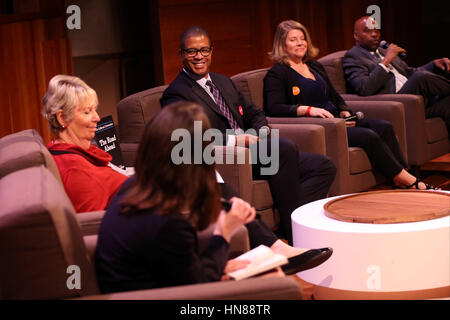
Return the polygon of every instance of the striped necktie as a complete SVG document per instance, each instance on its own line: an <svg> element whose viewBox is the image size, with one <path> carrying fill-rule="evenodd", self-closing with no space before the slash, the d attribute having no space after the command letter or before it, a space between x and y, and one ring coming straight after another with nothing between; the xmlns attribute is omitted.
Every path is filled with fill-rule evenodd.
<svg viewBox="0 0 450 320"><path fill-rule="evenodd" d="M242 130L239 126L231 113L230 109L229 108L226 104L217 87L209 80L207 80L206 84L210 89L211 93L212 93L217 105L218 105L220 110L222 113L227 119L229 123L231 128L238 134L242 132Z"/></svg>
<svg viewBox="0 0 450 320"><path fill-rule="evenodd" d="M377 52L379 51L373 51L373 55L375 59L376 59L378 63L381 63L382 59L379 53Z"/></svg>

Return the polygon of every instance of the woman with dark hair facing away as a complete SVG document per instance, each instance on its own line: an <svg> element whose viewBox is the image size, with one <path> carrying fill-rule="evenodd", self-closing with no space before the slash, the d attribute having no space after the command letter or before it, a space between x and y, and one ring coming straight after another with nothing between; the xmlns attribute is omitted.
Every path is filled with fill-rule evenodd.
<svg viewBox="0 0 450 320"><path fill-rule="evenodd" d="M297 117L346 118L352 115L346 107L345 102L333 87L322 64L312 59L318 55L318 50L313 45L307 29L301 23L291 20L286 20L279 24L276 31L272 51L270 55L275 64L268 72L264 80L264 107L268 116L275 117ZM383 120L365 118L354 121L346 121L349 147L362 147L366 152L374 168L380 171L391 181L394 188L437 189L426 184L405 170L407 166L391 123Z"/></svg>
<svg viewBox="0 0 450 320"><path fill-rule="evenodd" d="M203 130L209 129L209 121L200 108L190 103L179 103L158 113L146 127L138 151L135 166L135 175L126 181L107 209L100 228L95 256L97 277L102 292L111 292L163 287L221 280L227 263L230 238L239 227L255 218L255 209L239 198L231 198L232 206L228 213L221 212L220 195L221 191L216 179L214 165L209 165L204 162L197 164L174 164L171 158L172 148L180 142L171 140L171 135L174 130L181 128L187 129L193 138L194 134L194 120L201 121ZM198 252L196 230L202 230L217 220L217 224L208 245L202 254ZM203 150L207 142L203 142Z"/></svg>
<svg viewBox="0 0 450 320"><path fill-rule="evenodd" d="M125 182L109 206L102 221L99 232L95 258L97 277L102 292L114 292L189 284L221 280L224 274L246 266L246 261L228 260L230 238L237 229L245 223L253 240L270 247L274 251L288 257L288 263L278 270L278 274L291 274L317 266L327 260L332 254L331 248L307 250L291 247L276 238L270 230L259 220L255 220L255 209L246 202L236 197L231 198L231 209L226 213L221 208L221 194L233 194L222 190L216 180L215 165L203 162L199 164L175 164L172 160L172 149L180 142L171 140L172 132L177 129L187 130L192 138L194 134L194 121L201 121L203 132L210 128L210 122L202 108L194 103L184 101L175 103L163 109L147 124L138 150L134 175ZM198 241L196 232L204 229L215 222L215 228L207 246L200 255L198 249ZM191 160L194 159L194 144L191 143ZM209 143L203 141L202 152Z"/></svg>

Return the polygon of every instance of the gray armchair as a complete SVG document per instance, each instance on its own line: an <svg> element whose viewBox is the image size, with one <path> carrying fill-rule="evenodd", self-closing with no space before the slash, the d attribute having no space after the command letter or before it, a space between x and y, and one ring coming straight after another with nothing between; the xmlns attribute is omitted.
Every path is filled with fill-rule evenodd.
<svg viewBox="0 0 450 320"><path fill-rule="evenodd" d="M444 121L440 118L435 118L425 119L425 112L423 98L417 95L395 94L385 94L369 96L364 97L352 94L347 94L345 79L341 61L346 51L344 50L327 55L318 60L325 68L335 88L342 96L347 101L397 101L402 103L404 107L407 148L408 164L415 166L419 166L432 159L449 152L450 148L449 137Z"/></svg>
<svg viewBox="0 0 450 320"><path fill-rule="evenodd" d="M0 179L0 201L2 205L0 212L0 299L65 299L76 298L108 300L113 299L148 299L152 300L173 299L198 300L213 299L302 299L300 287L294 279L288 277L280 278L257 278L239 281L218 282L135 291L101 295L99 291L93 265L92 251L85 246L88 241L96 242L96 236L84 237L75 217L74 209L62 186L55 177L43 164L13 172ZM70 277L79 271L80 287L73 287L67 284L74 284ZM71 270L69 266L76 266Z"/></svg>
<svg viewBox="0 0 450 320"><path fill-rule="evenodd" d="M326 119L305 117L289 118L266 117L272 126L283 124L294 124L301 127L307 124L313 124L322 126L325 130L326 148L326 155L329 156L336 166L337 170L336 178L330 189L330 195L337 195L363 191L385 181L384 177L373 170L370 162L364 150L360 148L348 148L348 142L345 121L342 119ZM350 109L356 111L363 111L367 117L389 120L393 125L403 151L406 156L406 148L404 114L401 103L388 101L377 102L369 101L360 102L356 101L345 101ZM265 68L237 74L231 78L245 96L258 106L263 107L263 80L269 68ZM309 150L299 149L305 151Z"/></svg>

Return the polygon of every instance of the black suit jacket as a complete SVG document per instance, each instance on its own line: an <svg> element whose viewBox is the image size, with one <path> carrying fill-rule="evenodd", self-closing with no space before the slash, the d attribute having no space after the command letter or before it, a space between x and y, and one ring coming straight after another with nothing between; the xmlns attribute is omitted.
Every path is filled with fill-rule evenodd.
<svg viewBox="0 0 450 320"><path fill-rule="evenodd" d="M210 119L212 128L219 129L224 135L226 130L231 128L226 117L223 115L218 106L203 88L192 78L182 71L164 92L160 102L163 108L173 102L182 100L195 102L202 106L209 119ZM242 94L236 87L230 78L222 75L210 72L209 74L213 83L219 90L235 119L240 127L245 130L252 128L257 130L268 123L261 108L260 108L246 100Z"/></svg>
<svg viewBox="0 0 450 320"><path fill-rule="evenodd" d="M367 50L356 44L355 46L348 50L342 59L342 63L348 93L356 93L362 96L380 94L389 94L396 93L395 86L395 77L393 73L385 71L379 64L375 57ZM434 66L433 61L419 68L415 68L409 67L401 58L397 57L390 63L403 75L408 78L417 70L425 70L433 72ZM385 55L385 50L380 48L380 53Z"/></svg>
<svg viewBox="0 0 450 320"><path fill-rule="evenodd" d="M277 63L270 69L264 79L264 108L268 116L279 117L297 117L297 107L300 105L309 105L302 101L301 95L292 95L292 87L296 86L300 88L302 87L299 80L297 72L288 65L286 64ZM306 63L311 70L319 74L325 81L329 88L327 98L332 102L339 112L343 110L347 110L344 100L337 92L332 85L326 72L322 65L318 62L314 60L309 60Z"/></svg>

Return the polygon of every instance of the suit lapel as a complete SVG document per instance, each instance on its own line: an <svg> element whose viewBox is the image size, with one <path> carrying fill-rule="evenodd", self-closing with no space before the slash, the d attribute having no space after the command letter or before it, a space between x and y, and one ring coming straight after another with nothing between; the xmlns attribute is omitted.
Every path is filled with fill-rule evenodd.
<svg viewBox="0 0 450 320"><path fill-rule="evenodd" d="M359 46L357 46L357 47L362 55L363 55L367 58L371 60L373 63L378 64L378 62L376 58L367 50Z"/></svg>
<svg viewBox="0 0 450 320"><path fill-rule="evenodd" d="M182 73L186 79L190 84L191 89L194 94L198 98L206 105L216 113L221 116L225 118L225 117L220 110L218 106L214 101L196 81L190 77L183 71L182 72Z"/></svg>

